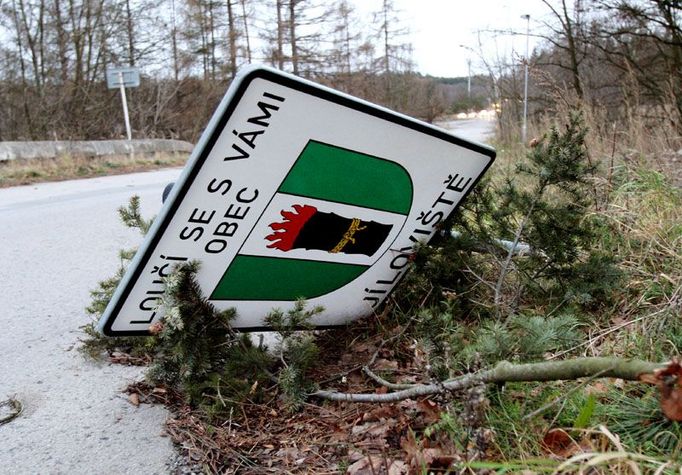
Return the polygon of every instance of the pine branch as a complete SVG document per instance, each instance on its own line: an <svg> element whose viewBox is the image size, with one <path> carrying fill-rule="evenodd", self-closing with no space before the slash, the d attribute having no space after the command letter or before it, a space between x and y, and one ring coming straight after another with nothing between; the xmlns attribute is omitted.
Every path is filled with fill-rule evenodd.
<svg viewBox="0 0 682 475"><path fill-rule="evenodd" d="M377 403L395 402L407 399L459 390L482 384L489 383L573 380L593 376L617 378L628 380L638 380L640 375L650 373L663 367L665 363L657 363L613 357L586 357L562 361L548 361L536 363L514 364L504 361L497 364L495 368L477 373L467 374L457 378L432 384L418 384L406 389L384 394L344 393L319 389L308 396L335 401Z"/></svg>

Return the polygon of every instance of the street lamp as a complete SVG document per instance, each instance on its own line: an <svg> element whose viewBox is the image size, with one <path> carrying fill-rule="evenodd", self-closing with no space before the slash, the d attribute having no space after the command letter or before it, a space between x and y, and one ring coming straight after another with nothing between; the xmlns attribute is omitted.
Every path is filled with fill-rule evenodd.
<svg viewBox="0 0 682 475"><path fill-rule="evenodd" d="M523 115L522 134L522 141L525 145L527 138L527 123L528 101L528 73L529 67L528 63L529 53L529 26L530 14L525 14L520 17L526 20L527 24L526 37L526 50L524 63L525 63L524 97Z"/></svg>
<svg viewBox="0 0 682 475"><path fill-rule="evenodd" d="M468 97L470 100L471 96L471 58L469 54L467 58L468 72L468 76L467 89ZM468 50L471 49L462 44L459 44L460 48L463 48Z"/></svg>

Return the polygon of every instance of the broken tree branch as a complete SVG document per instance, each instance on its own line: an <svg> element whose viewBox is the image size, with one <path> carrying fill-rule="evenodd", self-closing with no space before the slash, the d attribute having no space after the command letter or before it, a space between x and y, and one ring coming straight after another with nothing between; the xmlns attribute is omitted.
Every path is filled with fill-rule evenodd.
<svg viewBox="0 0 682 475"><path fill-rule="evenodd" d="M326 390L315 391L309 396L335 401L381 403L393 402L468 388L480 384L490 383L571 380L587 377L609 377L637 381L640 375L650 373L665 366L665 363L657 363L613 357L586 357L560 361L547 361L535 363L515 364L504 361L499 363L492 369L464 375L453 379L431 384L417 384L409 388L383 394L344 393Z"/></svg>
<svg viewBox="0 0 682 475"><path fill-rule="evenodd" d="M367 366L363 366L363 371L369 378L373 380L379 384L388 388L392 390L400 390L409 389L415 386L415 384L410 384L392 383L379 376L375 373Z"/></svg>

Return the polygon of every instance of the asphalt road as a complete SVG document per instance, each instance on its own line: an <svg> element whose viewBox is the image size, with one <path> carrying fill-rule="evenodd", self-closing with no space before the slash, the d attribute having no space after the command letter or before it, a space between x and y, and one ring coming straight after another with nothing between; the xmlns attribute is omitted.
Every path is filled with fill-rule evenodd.
<svg viewBox="0 0 682 475"><path fill-rule="evenodd" d="M24 412L16 419L0 427L0 473L129 474L166 473L176 454L169 439L163 435L163 424L168 414L162 407L144 405L134 407L122 392L128 383L140 378L141 369L91 361L77 350L82 333L78 328L90 321L84 309L90 301L89 292L101 280L112 275L116 268L118 249L138 246L142 237L118 223L116 209L134 194L140 195L144 214L150 216L158 212L162 187L179 176L180 169L0 189L0 400L15 396L24 406ZM491 121L467 120L442 124L458 135L482 142L492 127Z"/></svg>
<svg viewBox="0 0 682 475"><path fill-rule="evenodd" d="M493 121L478 119L465 119L463 120L454 120L442 122L437 124L454 134L466 139L485 144L493 132L495 123Z"/></svg>
<svg viewBox="0 0 682 475"><path fill-rule="evenodd" d="M168 438L160 436L167 413L161 406L132 406L121 391L130 382L140 377L140 369L90 361L77 350L81 326L90 321L84 309L89 303L89 292L99 280L112 275L116 268L118 249L137 245L141 238L118 222L115 210L135 193L140 195L149 215L160 206L160 189L179 174L179 170L166 171L0 189L0 401L14 395L24 406L24 414L0 428L0 473L129 474L167 473L167 464L175 452Z"/></svg>

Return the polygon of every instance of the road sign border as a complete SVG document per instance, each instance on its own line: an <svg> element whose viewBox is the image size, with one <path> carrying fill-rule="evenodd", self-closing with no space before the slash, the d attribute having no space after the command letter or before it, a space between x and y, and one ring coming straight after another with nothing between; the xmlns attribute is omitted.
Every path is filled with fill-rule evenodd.
<svg viewBox="0 0 682 475"><path fill-rule="evenodd" d="M146 336L149 332L134 330L112 331L113 324L129 294L179 207L224 128L251 82L256 79L263 79L378 118L403 126L476 152L488 157L489 161L458 203L463 202L495 160L496 154L495 150L484 145L464 140L436 127L376 105L266 66L249 66L240 72L234 80L196 145L180 177L174 186L164 206L156 219L118 286L98 325L98 330L107 336ZM256 331L269 331L267 327L243 327L235 330L243 332ZM346 326L342 324L315 327L319 329ZM459 208L459 203L451 212Z"/></svg>
<svg viewBox="0 0 682 475"><path fill-rule="evenodd" d="M110 77L119 74L132 74L135 80L128 84L124 82L122 83L125 88L139 88L141 81L140 72L139 68L135 67L113 67L105 69L105 78L107 85L107 89L112 90L120 88L121 84L117 82L114 86L114 81L110 81Z"/></svg>

